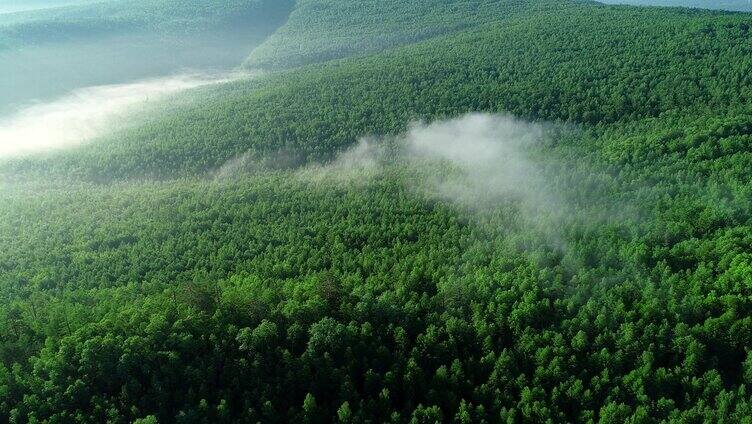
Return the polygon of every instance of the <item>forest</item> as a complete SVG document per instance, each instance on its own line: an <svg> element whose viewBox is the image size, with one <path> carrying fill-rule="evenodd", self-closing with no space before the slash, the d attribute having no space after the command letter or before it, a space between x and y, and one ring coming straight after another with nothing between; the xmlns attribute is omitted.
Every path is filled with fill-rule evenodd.
<svg viewBox="0 0 752 424"><path fill-rule="evenodd" d="M298 0L287 10L257 12L253 19L285 15L238 65L261 74L196 88L136 107L122 125L77 146L0 159L0 423L448 422L645 423L751 422L752 412L752 276L752 14L691 9L618 6L575 0L381 0ZM187 1L185 11L199 22L213 20L211 7L193 11Z"/></svg>

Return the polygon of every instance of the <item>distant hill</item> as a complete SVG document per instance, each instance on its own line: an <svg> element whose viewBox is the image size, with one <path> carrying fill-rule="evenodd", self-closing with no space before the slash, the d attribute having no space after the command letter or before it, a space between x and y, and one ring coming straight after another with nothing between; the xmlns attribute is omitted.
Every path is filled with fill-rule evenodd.
<svg viewBox="0 0 752 424"><path fill-rule="evenodd" d="M115 0L0 0L0 14L42 9L78 5L111 1L117 1Z"/></svg>
<svg viewBox="0 0 752 424"><path fill-rule="evenodd" d="M23 12L0 15L0 72L8 77L0 79L0 113L30 102L55 97L79 87L116 83L177 72L186 69L222 69L236 67L261 42L284 22L293 4L293 0L190 0L178 2L166 0L115 0L101 3Z"/></svg>
<svg viewBox="0 0 752 424"><path fill-rule="evenodd" d="M345 0L300 0L285 24L250 55L245 65L254 68L283 68L378 51L473 27L526 12L556 8L559 4L568 4L569 0L556 1L550 0L535 1L523 0L432 0L414 1L392 0L364 0L356 2Z"/></svg>
<svg viewBox="0 0 752 424"><path fill-rule="evenodd" d="M248 150L271 151L290 147L313 160L325 160L364 133L393 133L403 130L410 119L426 119L474 111L505 111L535 119L593 124L645 119L681 109L693 109L711 105L747 102L746 97L727 93L743 93L750 80L745 71L750 61L748 21L743 14L685 13L670 9L613 8L574 3L559 6L556 15L544 9L513 16L497 14L497 21L372 55L303 66L255 81L235 84L199 95L201 102L188 109L153 117L148 124L73 153L66 159L40 166L47 171L61 166L61 175L92 175L96 180L113 174L126 179L141 175L165 178L203 173ZM298 31L310 30L308 40L316 39L317 30L296 25ZM713 78L701 78L698 70L717 75ZM348 39L345 31L343 37L319 38L322 42L332 39ZM429 24L413 19L414 26ZM330 32L348 29L332 26ZM525 95L532 89L536 96ZM323 49L333 45L320 43Z"/></svg>
<svg viewBox="0 0 752 424"><path fill-rule="evenodd" d="M188 35L202 31L221 29L239 29L270 24L276 29L275 21L285 18L292 4L292 0L283 1L261 0L212 0L208 1L192 0L177 2L166 0L115 0L62 8L55 8L9 14L0 17L0 48L13 49L53 42L88 39L133 31L150 31L152 36L175 35Z"/></svg>
<svg viewBox="0 0 752 424"><path fill-rule="evenodd" d="M697 8L735 11L752 12L752 1L748 0L599 0L600 2L608 4L623 4L649 6L676 7L680 7Z"/></svg>

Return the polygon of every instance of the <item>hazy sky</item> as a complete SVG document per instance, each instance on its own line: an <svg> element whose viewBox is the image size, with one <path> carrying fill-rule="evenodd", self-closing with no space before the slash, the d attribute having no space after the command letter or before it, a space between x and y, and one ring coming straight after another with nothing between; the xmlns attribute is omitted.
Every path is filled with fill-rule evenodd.
<svg viewBox="0 0 752 424"><path fill-rule="evenodd" d="M66 6L107 1L112 1L110 0L0 0L0 13L9 13L22 11L42 9L52 7Z"/></svg>

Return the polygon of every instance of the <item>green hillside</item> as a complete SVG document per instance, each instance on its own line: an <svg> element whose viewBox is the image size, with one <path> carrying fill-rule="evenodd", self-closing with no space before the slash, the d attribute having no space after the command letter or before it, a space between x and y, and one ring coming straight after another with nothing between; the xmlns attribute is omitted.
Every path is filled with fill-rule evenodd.
<svg viewBox="0 0 752 424"><path fill-rule="evenodd" d="M669 113L690 116L748 109L752 79L745 71L750 65L748 16L688 13L654 9L616 9L592 6L562 7L555 15L544 11L398 49L372 57L332 62L234 84L211 91L199 91L192 106L168 110L163 119L153 112L144 125L83 148L42 159L23 160L10 168L16 176L33 169L59 176L72 175L99 181L103 178L182 177L209 172L244 151L273 152L282 148L293 148L309 159L323 160L367 134L398 133L412 120L440 118L475 111L508 112L534 120L548 120L585 124L594 131L607 124L623 124Z"/></svg>
<svg viewBox="0 0 752 424"><path fill-rule="evenodd" d="M440 1L424 19L412 2L365 2L307 0L298 2L289 19L247 62L253 66L290 69L218 86L203 87L139 109L129 125L77 148L0 161L0 421L21 422L741 422L752 415L752 314L749 286L752 269L752 81L749 77L752 15L677 9L618 7L585 2ZM447 155L420 156L418 147Z"/></svg>
<svg viewBox="0 0 752 424"><path fill-rule="evenodd" d="M407 2L396 0L379 1L369 0L354 2L311 0L300 0L285 25L254 51L246 61L245 65L254 68L273 68L288 67L373 52L481 25L490 22L496 22L520 13L552 9L557 2L547 0L532 2L520 0L433 0L418 2ZM559 4L568 4L567 0Z"/></svg>

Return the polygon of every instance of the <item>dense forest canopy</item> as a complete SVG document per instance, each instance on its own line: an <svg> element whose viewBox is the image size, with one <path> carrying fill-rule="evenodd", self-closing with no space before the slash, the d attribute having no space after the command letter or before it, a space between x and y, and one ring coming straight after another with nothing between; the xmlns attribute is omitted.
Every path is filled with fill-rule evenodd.
<svg viewBox="0 0 752 424"><path fill-rule="evenodd" d="M542 10L549 10L557 3L552 0L543 0L532 2L524 0L427 0L416 2L409 2L398 0L364 0L348 3L340 1L299 0L288 21L251 54L243 65L254 68L271 68L288 67L372 52L474 27L490 22L501 22L514 15ZM559 4L568 4L571 0L565 0Z"/></svg>
<svg viewBox="0 0 752 424"><path fill-rule="evenodd" d="M578 1L466 0L399 1L301 0L291 5L243 67L268 70L140 103L77 146L0 159L0 422L53 422L415 422L743 422L752 416L752 296L752 79L752 14L617 6ZM190 10L191 2L181 4L197 23L211 21L213 8ZM16 120L0 121L0 135L35 134L15 131ZM94 123L77 115L71 122Z"/></svg>

